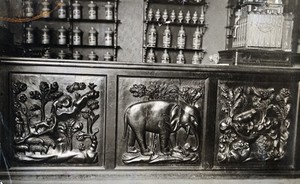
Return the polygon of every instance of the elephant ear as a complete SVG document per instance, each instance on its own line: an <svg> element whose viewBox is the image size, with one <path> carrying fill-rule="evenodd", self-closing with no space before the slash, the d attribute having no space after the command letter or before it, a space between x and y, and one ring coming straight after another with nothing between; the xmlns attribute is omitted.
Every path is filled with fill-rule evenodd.
<svg viewBox="0 0 300 184"><path fill-rule="evenodd" d="M170 119L170 125L171 129L173 132L177 131L180 127L179 128L181 110L182 110L180 106L179 105L175 105L171 110Z"/></svg>

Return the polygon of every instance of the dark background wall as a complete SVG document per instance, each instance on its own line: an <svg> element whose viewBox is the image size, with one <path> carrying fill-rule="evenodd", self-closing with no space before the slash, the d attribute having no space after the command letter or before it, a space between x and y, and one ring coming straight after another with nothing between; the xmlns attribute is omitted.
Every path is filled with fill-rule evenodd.
<svg viewBox="0 0 300 184"><path fill-rule="evenodd" d="M132 62L137 63L142 62L143 56L143 52L142 45L143 47L144 26L143 22L144 14L144 0L122 0L119 4L119 18L121 22L119 26L118 42L121 47L119 51L118 58L118 62ZM227 0L210 0L208 9L206 15L206 24L208 24L208 28L205 34L204 38L203 47L207 52L203 61L206 64L210 64L208 56L215 54L217 54L219 50L223 50L225 47L225 37L226 15L226 8ZM1 0L0 5L0 16L21 17L22 13L21 8L21 1L13 0ZM15 42L21 42L22 38L22 25L19 23L12 23L10 26L12 31L14 35Z"/></svg>

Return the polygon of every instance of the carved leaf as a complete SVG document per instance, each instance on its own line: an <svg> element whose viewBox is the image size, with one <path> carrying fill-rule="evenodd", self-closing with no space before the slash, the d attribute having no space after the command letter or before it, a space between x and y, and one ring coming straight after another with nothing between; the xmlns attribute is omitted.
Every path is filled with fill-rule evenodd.
<svg viewBox="0 0 300 184"><path fill-rule="evenodd" d="M287 104L284 108L284 113L283 114L285 119L287 117L289 113L291 108L291 104Z"/></svg>

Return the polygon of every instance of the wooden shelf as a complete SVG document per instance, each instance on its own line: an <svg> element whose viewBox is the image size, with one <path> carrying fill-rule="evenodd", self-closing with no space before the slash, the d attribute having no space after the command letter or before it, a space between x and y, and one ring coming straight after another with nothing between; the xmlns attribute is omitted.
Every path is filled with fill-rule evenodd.
<svg viewBox="0 0 300 184"><path fill-rule="evenodd" d="M22 43L23 46L32 47L32 48L35 47L41 47L45 48L49 47L50 48L101 48L114 49L118 49L121 47L119 46L114 46L98 45L93 46L87 45L73 45L69 44L65 45L53 44L30 44Z"/></svg>
<svg viewBox="0 0 300 184"><path fill-rule="evenodd" d="M166 21L168 22L160 21L150 21L147 20L143 22L149 24L163 25L178 26L193 27L206 27L206 24L202 24L196 23L197 24L191 23L182 23L174 22Z"/></svg>
<svg viewBox="0 0 300 184"><path fill-rule="evenodd" d="M98 19L93 20L89 19L73 19L67 18L63 19L55 18L44 18L40 19L34 21L38 21L55 22L63 22L72 23L70 22L77 23L81 23L79 22L88 23L112 23L110 24L120 23L120 20L114 20Z"/></svg>
<svg viewBox="0 0 300 184"><path fill-rule="evenodd" d="M184 0L148 0L149 3L162 4L169 4L178 5L189 6L202 5L206 5L207 3L203 0L200 2L184 2Z"/></svg>
<svg viewBox="0 0 300 184"><path fill-rule="evenodd" d="M163 47L152 47L144 46L145 49L161 50L176 51L181 51L179 50L190 52L202 52L205 50L203 49L196 49L188 48L180 49L176 47L165 48Z"/></svg>

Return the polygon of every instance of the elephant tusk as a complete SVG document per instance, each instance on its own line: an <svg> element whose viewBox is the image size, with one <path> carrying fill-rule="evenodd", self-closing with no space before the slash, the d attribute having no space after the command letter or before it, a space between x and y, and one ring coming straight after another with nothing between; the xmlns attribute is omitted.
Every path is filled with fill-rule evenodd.
<svg viewBox="0 0 300 184"><path fill-rule="evenodd" d="M190 131L191 127L190 126L186 126L185 128L186 132L186 136L185 140L187 140L190 134L191 129Z"/></svg>

